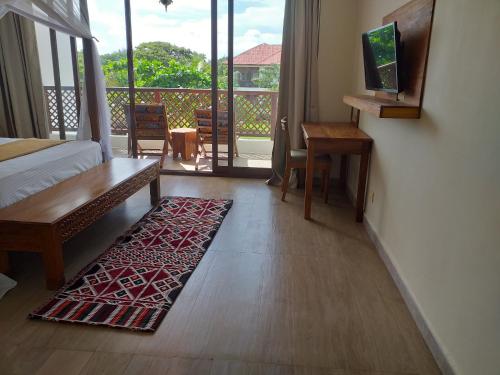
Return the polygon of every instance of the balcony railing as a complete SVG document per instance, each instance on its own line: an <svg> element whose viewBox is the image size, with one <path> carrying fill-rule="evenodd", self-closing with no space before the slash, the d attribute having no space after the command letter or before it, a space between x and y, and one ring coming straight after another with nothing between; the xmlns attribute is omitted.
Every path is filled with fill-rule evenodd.
<svg viewBox="0 0 500 375"><path fill-rule="evenodd" d="M277 118L278 93L274 91L260 91L234 90L235 128L238 136L265 137L271 137L274 133L274 128ZM169 129L178 128L195 127L194 110L211 107L211 89L181 89L159 88L136 88L136 103L164 103L166 107ZM107 88L107 97L111 113L112 123L112 134L122 135L127 134L128 128L124 109L129 102L128 89L121 87ZM62 93L65 131L76 131L78 127L78 120L74 88L70 86L62 86ZM48 116L52 131L58 131L58 122L56 98L54 86L44 86ZM227 91L221 89L218 94L219 100L218 106L222 110L227 110Z"/></svg>

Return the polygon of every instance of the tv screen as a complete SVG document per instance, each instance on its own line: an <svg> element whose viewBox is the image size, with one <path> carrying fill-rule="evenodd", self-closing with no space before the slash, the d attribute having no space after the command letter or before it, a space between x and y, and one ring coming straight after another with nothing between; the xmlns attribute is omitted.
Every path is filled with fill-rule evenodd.
<svg viewBox="0 0 500 375"><path fill-rule="evenodd" d="M369 90L385 91L387 92L398 93L403 90L401 77L400 40L396 22L395 22L367 32L362 35L366 88Z"/></svg>

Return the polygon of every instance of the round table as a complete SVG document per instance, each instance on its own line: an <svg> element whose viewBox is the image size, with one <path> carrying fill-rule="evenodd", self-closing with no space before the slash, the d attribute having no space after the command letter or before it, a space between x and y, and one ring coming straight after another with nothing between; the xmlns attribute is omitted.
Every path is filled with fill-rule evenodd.
<svg viewBox="0 0 500 375"><path fill-rule="evenodd" d="M183 160L187 161L191 160L192 155L196 155L196 129L186 128L178 128L170 130L172 140L173 154L173 158L176 159L180 153Z"/></svg>

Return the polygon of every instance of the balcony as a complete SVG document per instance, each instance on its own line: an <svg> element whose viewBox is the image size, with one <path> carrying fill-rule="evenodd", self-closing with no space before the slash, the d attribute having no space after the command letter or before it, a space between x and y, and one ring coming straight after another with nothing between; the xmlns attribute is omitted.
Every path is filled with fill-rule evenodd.
<svg viewBox="0 0 500 375"><path fill-rule="evenodd" d="M235 166L259 167L270 167L270 162L272 146L272 138L277 118L278 91L253 90L234 90L235 129L241 156L234 159ZM147 88L136 88L136 103L165 103L169 128L195 128L194 109L209 108L211 104L211 90L207 89ZM113 150L117 156L127 154L127 136L128 128L124 108L129 103L128 88L122 87L107 88L107 96L111 114L111 126ZM65 128L67 133L76 132L78 125L78 119L74 88L65 85L62 89ZM55 90L54 86L45 86L44 89L48 116L51 129L54 133L58 131L58 122ZM169 159L164 168L171 169L194 170L194 161L187 162ZM218 105L221 110L227 110L227 90L219 90L218 95L219 101ZM208 169L211 162L202 159L201 169Z"/></svg>

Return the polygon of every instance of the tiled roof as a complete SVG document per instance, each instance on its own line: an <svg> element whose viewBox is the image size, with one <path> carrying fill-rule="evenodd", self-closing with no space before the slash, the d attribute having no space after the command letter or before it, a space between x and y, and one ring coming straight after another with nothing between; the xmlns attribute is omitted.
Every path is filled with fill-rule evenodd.
<svg viewBox="0 0 500 375"><path fill-rule="evenodd" d="M244 52L234 57L234 65L265 65L280 64L281 54L281 45L272 45L263 43Z"/></svg>

